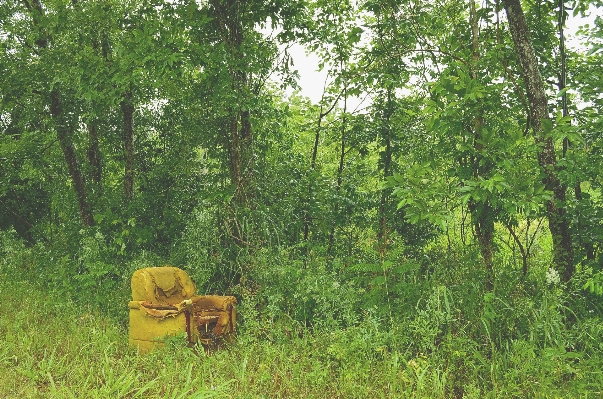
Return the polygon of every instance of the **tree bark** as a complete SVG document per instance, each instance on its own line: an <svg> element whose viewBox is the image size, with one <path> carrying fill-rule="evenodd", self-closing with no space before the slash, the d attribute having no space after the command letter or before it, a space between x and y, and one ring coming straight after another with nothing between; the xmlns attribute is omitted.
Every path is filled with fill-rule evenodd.
<svg viewBox="0 0 603 399"><path fill-rule="evenodd" d="M494 247L494 235L495 227L494 222L495 214L495 210L488 199L478 203L474 201L470 201L469 207L472 218L474 233L477 238L483 263L485 268L485 278L484 283L486 291L492 291L494 287L494 280L495 280L493 263Z"/></svg>
<svg viewBox="0 0 603 399"><path fill-rule="evenodd" d="M347 107L347 86L344 89L344 102L342 122L341 133L341 139L340 156L337 177L337 185L335 189L336 199L334 210L334 214L330 233L327 253L330 255L333 247L336 227L338 224L338 217L340 205L340 202L338 198L341 190L344 166L345 165L346 143L346 135L347 121L346 117Z"/></svg>
<svg viewBox="0 0 603 399"><path fill-rule="evenodd" d="M66 161L71 178L78 200L79 210L81 221L84 226L90 226L94 225L92 209L88 201L85 180L78 161L72 139L73 135L73 128L64 118L59 90L55 87L50 93L51 101L50 111L56 126L57 136Z"/></svg>
<svg viewBox="0 0 603 399"><path fill-rule="evenodd" d="M321 126L324 115L322 111L324 107L321 105L319 117L315 135L315 138L311 158L311 171L312 173L315 169L318 149L320 140ZM304 242L307 242L309 235L309 227L312 221L309 209L309 200L312 194L312 183L311 179L308 183L308 197L305 204L306 209L304 213L304 225L303 238Z"/></svg>
<svg viewBox="0 0 603 399"><path fill-rule="evenodd" d="M122 139L125 163L124 168L124 196L127 201L131 201L133 197L134 193L135 165L134 139L133 122L134 107L132 101L132 93L129 89L123 96L120 105L123 117L123 130Z"/></svg>
<svg viewBox="0 0 603 399"><path fill-rule="evenodd" d="M314 143L311 158L310 168L312 173L316 168L316 163L322 128L322 122L325 117L330 114L337 104L341 95L341 92L327 110L323 111L324 107L321 99L321 104L317 124ZM312 181L309 181L308 188L308 197L306 200L306 209L304 213L304 242L307 242L309 235L309 227L312 222L312 216L310 215L309 204L312 193ZM324 100L324 93L323 98Z"/></svg>
<svg viewBox="0 0 603 399"><path fill-rule="evenodd" d="M388 88L387 93L387 99L386 108L384 114L384 121L385 125L383 129L382 138L385 146L385 150L381 155L381 163L383 166L383 175L384 181L390 174L392 158L391 127L391 117L393 113L392 96L392 89ZM379 225L377 234L378 250L383 259L388 243L387 212L387 204L388 198L391 194L391 190L382 190L379 208Z"/></svg>
<svg viewBox="0 0 603 399"><path fill-rule="evenodd" d="M248 3L241 0L212 0L210 3L214 13L214 24L225 50L225 68L227 68L230 80L230 99L227 108L228 114L226 118L227 123L223 132L222 142L228 153L227 163L229 170L230 183L234 190L229 206L230 217L225 217L223 224L236 247L252 248L257 246L257 237L253 230L255 226L246 222L243 216L255 207L255 193L256 189L254 173L255 165L255 141L251 110L253 95L249 82L251 74L247 69L246 56L243 49L246 31L249 27L245 21Z"/></svg>
<svg viewBox="0 0 603 399"><path fill-rule="evenodd" d="M87 152L87 158L90 165L91 169L90 177L92 182L96 185L96 189L99 191L97 195L100 195L102 190L102 172L101 157L100 153L98 133L96 124L93 120L87 124L89 144Z"/></svg>
<svg viewBox="0 0 603 399"><path fill-rule="evenodd" d="M557 175L558 167L553 139L544 130L542 121L549 121L548 104L543 82L538 65L526 20L519 0L504 0L503 4L506 12L516 54L520 64L529 105L532 130L536 141L541 147L538 157L539 164L543 170L545 187L553 193L553 198L546 202L548 222L553 242L553 261L566 282L570 280L574 273L572 238L565 213L566 187L562 185Z"/></svg>
<svg viewBox="0 0 603 399"><path fill-rule="evenodd" d="M251 122L251 114L249 110L231 109L230 124L228 141L230 172L231 180L235 187L234 202L238 207L249 208L253 207L254 187L253 173L254 169L253 138L253 130ZM232 90L236 90L239 94L243 95L242 87L246 87L247 78L238 76Z"/></svg>
<svg viewBox="0 0 603 399"><path fill-rule="evenodd" d="M485 270L485 291L492 291L494 287L494 267L493 263L495 222L496 212L490 199L487 197L478 201L471 200L468 205L474 228L474 233L477 238ZM472 122L473 126L473 145L475 154L471 158L473 177L476 181L481 177L488 177L493 168L492 162L484 157L484 141L483 137L484 123L484 112L482 102L477 102L476 107L476 114ZM469 73L471 78L477 81L479 77L477 72L480 59L479 44L479 23L476 10L475 2L470 0L470 23L472 31L472 60Z"/></svg>
<svg viewBox="0 0 603 399"><path fill-rule="evenodd" d="M237 101L229 108L230 119L227 136L227 145L229 157L229 165L231 181L235 189L233 200L234 205L241 208L249 208L253 206L254 188L254 140L253 127L251 121L251 113L248 105L250 92L247 72L244 67L242 48L244 40L244 31L245 27L242 18L245 12L245 2L240 0L213 0L212 5L215 11L217 27L222 35L222 39L229 49L230 62L229 69L232 91Z"/></svg>
<svg viewBox="0 0 603 399"><path fill-rule="evenodd" d="M87 157L90 168L89 178L92 185L92 191L96 190L96 198L102 196L102 158L100 149L98 132L99 120L98 118L93 118L86 124L88 132L88 142ZM92 40L93 49L101 55L106 64L110 63L108 56L109 50L109 45L106 33L102 32L100 34L100 41L96 38Z"/></svg>
<svg viewBox="0 0 603 399"><path fill-rule="evenodd" d="M70 175L78 200L78 205L81 221L84 226L90 226L94 225L94 221L92 209L88 200L85 179L79 164L72 138L74 129L64 117L60 91L56 85L50 92L50 111L56 127L57 137L64 155ZM42 4L39 0L32 0L31 2L23 1L32 18L34 26L38 29L38 36L35 40L36 45L41 49L47 49L49 44L49 36L45 30L45 28L40 26L40 19L44 14L44 8Z"/></svg>

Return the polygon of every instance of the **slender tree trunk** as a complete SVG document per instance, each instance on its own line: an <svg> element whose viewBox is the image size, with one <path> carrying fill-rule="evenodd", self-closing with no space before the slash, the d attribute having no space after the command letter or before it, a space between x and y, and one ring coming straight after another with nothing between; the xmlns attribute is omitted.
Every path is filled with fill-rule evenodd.
<svg viewBox="0 0 603 399"><path fill-rule="evenodd" d="M342 124L341 131L341 139L340 156L337 177L337 185L335 190L336 198L334 209L334 215L331 228L327 253L331 254L332 249L334 242L335 229L338 224L338 218L340 203L338 197L340 193L342 184L343 171L345 163L346 145L346 130L347 94L347 87L344 91L344 103Z"/></svg>
<svg viewBox="0 0 603 399"><path fill-rule="evenodd" d="M87 124L89 144L87 152L87 158L91 168L90 179L95 185L100 197L102 190L102 169L98 135L96 121L92 121Z"/></svg>
<svg viewBox="0 0 603 399"><path fill-rule="evenodd" d="M251 114L249 110L241 111L241 119L240 136L242 159L242 181L241 183L244 189L244 202L248 208L254 208L255 187L254 172L255 166L254 145L254 139L253 130L251 122ZM244 81L245 88L247 85L247 80L245 77Z"/></svg>
<svg viewBox="0 0 603 399"><path fill-rule="evenodd" d="M229 151L231 180L235 187L234 202L238 207L249 208L253 208L254 186L254 179L253 174L254 166L253 133L250 110L243 111L233 108L231 111L228 145ZM245 76L238 76L233 88L243 97L247 84L247 80ZM242 73L236 75L245 75Z"/></svg>
<svg viewBox="0 0 603 399"><path fill-rule="evenodd" d="M245 12L245 2L241 0L212 0L212 5L215 11L217 27L222 35L222 39L229 49L232 64L229 68L232 92L237 100L229 109L230 118L227 136L227 145L229 156L229 165L231 181L235 189L233 200L234 205L241 208L249 208L253 206L254 188L254 179L253 175L254 165L254 141L253 128L251 122L251 113L248 107L250 92L247 73L244 69L242 47L244 40L244 27L242 19Z"/></svg>
<svg viewBox="0 0 603 399"><path fill-rule="evenodd" d="M241 112L237 107L230 108L230 120L228 134L228 146L230 177L235 189L233 200L234 204L238 207L246 208L250 206L250 202L252 179L253 162L252 157L252 148L251 148L253 137L249 111L245 111ZM238 77L236 82L233 82L233 90L241 94L239 87L246 79Z"/></svg>
<svg viewBox="0 0 603 399"><path fill-rule="evenodd" d="M478 212L478 216L474 222L474 226L480 248L480 250L484 264L486 273L485 280L485 287L486 291L492 291L494 287L494 280L495 280L493 264L494 244L494 210L491 205L489 200L479 205L483 208Z"/></svg>
<svg viewBox="0 0 603 399"><path fill-rule="evenodd" d="M523 245L521 241L515 232L511 224L507 223L505 225L510 233L514 241L518 247L520 251L522 258L522 274L524 278L527 276L528 270L528 262L527 264L529 253ZM525 228L529 231L529 225ZM529 246L528 249L529 251Z"/></svg>
<svg viewBox="0 0 603 399"><path fill-rule="evenodd" d="M231 112L229 131L228 144L230 177L235 190L232 202L235 208L233 209L234 215L232 220L225 222L230 226L231 221L233 226L230 230L231 237L240 245L249 246L249 232L244 229L237 217L237 209L252 209L254 206L253 199L254 195L253 164L253 133L249 111L240 112L232 108Z"/></svg>
<svg viewBox="0 0 603 399"><path fill-rule="evenodd" d="M566 88L566 82L567 74L566 69L567 57L565 43L565 36L564 32L565 24L565 0L558 0L559 13L558 18L559 42L560 64L561 64L559 76L559 90L562 91L562 113L563 117L568 116L568 100ZM582 216L580 212L580 207L577 208L577 231L578 247L584 248L588 260L594 260L595 256L593 243L589 240L582 242L581 226ZM579 203L583 198L579 179L574 186L574 196ZM565 157L572 144L566 136L563 141L563 157Z"/></svg>
<svg viewBox="0 0 603 399"><path fill-rule="evenodd" d="M481 202L469 201L469 210L471 214L474 229L474 233L477 239L485 270L485 287L486 291L491 291L494 287L494 279L495 281L493 262L494 247L495 215L495 210L491 205L490 201L487 199Z"/></svg>
<svg viewBox="0 0 603 399"><path fill-rule="evenodd" d="M316 165L316 161L320 137L322 120L324 116L323 112L323 106L321 105L319 117L315 134L315 138L311 158L311 163L310 167L312 173L315 169ZM311 223L311 218L308 201L312 194L312 181L308 181L308 199L305 205L307 207L304 213L304 229L303 236L304 242L307 242L309 235L309 227Z"/></svg>
<svg viewBox="0 0 603 399"><path fill-rule="evenodd" d="M102 196L102 160L99 142L99 137L98 132L99 122L98 118L94 118L86 124L88 132L88 140L87 159L91 170L89 175L89 179L92 184L92 191L96 191L96 198ZM92 40L93 49L100 54L107 65L110 63L108 56L109 48L108 39L105 32L100 32L100 41L96 38Z"/></svg>
<svg viewBox="0 0 603 399"><path fill-rule="evenodd" d="M315 138L312 152L311 157L311 161L310 168L312 172L316 169L316 163L321 131L322 131L322 122L325 117L334 109L340 97L339 95L333 102L329 108L329 109L323 111L324 107L321 100L321 105L315 134ZM304 213L304 242L307 242L309 235L309 227L312 221L312 217L308 208L307 207ZM308 203L312 194L312 181L310 181L308 185L308 198L305 202Z"/></svg>
<svg viewBox="0 0 603 399"><path fill-rule="evenodd" d="M238 131L239 121L237 112L234 108L230 108L230 117L228 135L228 144L229 164L230 176L232 184L235 186L235 190L238 191L240 187L242 179L241 176L241 161L239 135ZM239 199L243 197L239 194L241 193L236 193L234 198ZM239 202L237 199L235 202Z"/></svg>
<svg viewBox="0 0 603 399"><path fill-rule="evenodd" d="M385 150L381 156L381 160L383 167L383 173L384 181L390 174L390 168L392 160L391 129L390 121L393 110L391 98L392 96L392 89L387 89L387 103L384 115L384 121L385 125L382 131L383 131L382 137L385 145ZM387 222L387 200L392 191L386 190L382 190L379 208L379 226L377 234L378 248L382 258L387 248L388 235Z"/></svg>
<svg viewBox="0 0 603 399"><path fill-rule="evenodd" d="M553 198L546 202L548 220L553 242L553 260L566 282L570 280L574 272L572 238L565 212L566 189L557 176L558 167L553 139L544 130L542 121L549 121L548 104L543 82L538 65L526 20L519 0L503 0L515 49L520 65L529 104L532 129L536 141L541 147L538 157L539 163L545 174L544 181L545 187L553 193Z"/></svg>
<svg viewBox="0 0 603 399"><path fill-rule="evenodd" d="M94 225L93 212L88 200L85 180L80 167L73 142L73 133L74 129L65 118L59 89L56 85L50 93L50 111L56 127L57 137L64 155L75 191L78 199L78 205L81 221L84 226L90 226ZM35 44L41 49L47 49L49 42L49 38L44 27L40 27L40 19L44 14L44 8L39 0L24 1L25 6L30 13L35 27L38 28L39 37L35 40Z"/></svg>
<svg viewBox="0 0 603 399"><path fill-rule="evenodd" d="M250 209L254 208L255 187L254 172L254 159L255 155L252 116L250 109L253 94L249 86L249 77L246 67L243 49L246 25L244 19L248 3L242 0L210 0L214 13L214 24L221 36L221 40L227 50L228 64L228 71L230 79L231 100L228 109L228 121L223 137L225 146L228 152L228 163L230 182L234 189L234 193L230 205L231 216L224 219L224 224L232 240L237 246L252 247L256 245L252 238L252 233L242 216Z"/></svg>
<svg viewBox="0 0 603 399"><path fill-rule="evenodd" d="M491 202L489 198L484 198L478 202L473 200L469 202L469 207L474 227L474 232L477 238L481 254L485 269L485 287L486 291L492 291L494 284L494 266L493 268L495 210L492 206ZM491 171L493 166L491 162L483 157L484 147L483 131L484 127L484 112L482 104L478 103L476 107L476 115L473 121L473 130L475 155L472 160L473 178L477 180L481 177L487 176ZM472 31L472 61L469 73L471 78L475 80L479 78L477 73L478 65L477 65L481 58L479 50L479 23L476 10L475 2L470 0L470 23Z"/></svg>
<svg viewBox="0 0 603 399"><path fill-rule="evenodd" d="M127 201L132 200L134 193L135 165L134 139L133 122L134 106L132 102L132 91L128 90L123 96L120 105L123 117L123 132L122 139L125 163L124 168L124 196Z"/></svg>
<svg viewBox="0 0 603 399"><path fill-rule="evenodd" d="M60 94L56 87L50 92L51 100L50 112L56 124L57 136L66 161L73 185L77 195L81 222L85 226L90 226L94 225L92 209L88 201L85 180L80 167L73 142L73 128L64 118Z"/></svg>
<svg viewBox="0 0 603 399"><path fill-rule="evenodd" d="M493 291L495 278L494 273L493 257L494 251L494 238L496 211L489 198L484 198L479 201L469 200L469 209L473 223L474 233L477 238L485 270L485 287L486 291ZM482 142L483 124L483 119L479 110L480 114L474 121L474 145L475 151L478 155L474 156L472 160L473 177L475 180L488 175L491 171L493 166L491 162L483 159L483 156L479 155L484 151Z"/></svg>

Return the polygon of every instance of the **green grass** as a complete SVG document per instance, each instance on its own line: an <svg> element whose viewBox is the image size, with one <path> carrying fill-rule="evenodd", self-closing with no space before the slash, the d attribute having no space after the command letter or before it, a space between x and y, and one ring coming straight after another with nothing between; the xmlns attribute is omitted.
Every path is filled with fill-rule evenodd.
<svg viewBox="0 0 603 399"><path fill-rule="evenodd" d="M75 303L30 282L13 281L0 269L0 369L0 398L350 398L508 398L542 397L547 398L594 398L603 396L602 349L603 324L596 317L564 335L574 340L575 352L542 344L543 340L518 339L507 341L504 347L479 337L472 337L472 328L459 316L449 322L461 327L448 328L447 333L436 337L438 342L420 347L420 338L425 337L441 313L429 313L429 306L410 316L399 315L393 326L368 314L364 321L353 327L313 332L292 321L263 318L256 307L252 310L241 304L242 321L236 343L212 354L186 348L182 340L173 339L167 347L142 355L127 346L126 303L107 303L108 311L99 311L80 303ZM546 319L531 318L536 323L547 323ZM115 315L114 310L123 307L124 311Z"/></svg>
<svg viewBox="0 0 603 399"><path fill-rule="evenodd" d="M404 363L397 356L372 363L362 363L362 359L376 355L357 353L349 362L334 353L332 338L341 344L346 338L334 334L288 338L288 329L276 333L267 326L265 332L257 331L257 336L241 335L236 344L210 355L189 349L176 339L167 347L141 356L127 346L127 330L112 319L63 299L41 291L30 283L4 281L1 285L0 335L5 337L0 343L0 365L4 371L0 376L0 398L212 398L227 397L246 398L339 397L343 398L392 397L406 390L417 390L416 382L398 380L404 373ZM429 393L442 382L426 379L421 383Z"/></svg>

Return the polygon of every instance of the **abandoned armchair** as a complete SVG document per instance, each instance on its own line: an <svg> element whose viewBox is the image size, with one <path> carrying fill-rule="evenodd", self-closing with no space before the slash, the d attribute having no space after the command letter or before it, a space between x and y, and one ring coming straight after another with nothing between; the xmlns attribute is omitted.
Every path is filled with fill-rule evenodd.
<svg viewBox="0 0 603 399"><path fill-rule="evenodd" d="M129 303L130 315L130 330L129 339L130 345L138 347L141 352L147 351L158 345L164 345L164 339L169 336L185 333L190 346L199 343L206 347L215 347L225 338L234 335L236 327L236 298L229 296L203 296L195 295L196 286L186 272L178 268L165 266L139 269L133 274L131 282L132 292L132 299Z"/></svg>

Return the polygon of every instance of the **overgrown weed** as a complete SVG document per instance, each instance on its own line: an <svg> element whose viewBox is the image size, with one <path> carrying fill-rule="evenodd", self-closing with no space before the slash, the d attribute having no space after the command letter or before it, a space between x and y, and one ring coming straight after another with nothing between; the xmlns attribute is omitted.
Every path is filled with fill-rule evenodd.
<svg viewBox="0 0 603 399"><path fill-rule="evenodd" d="M188 349L182 339L174 338L166 347L141 356L127 345L127 303L130 293L128 282L130 272L151 262L150 258L142 257L123 266L122 279L102 296L87 296L84 289L68 291L35 277L42 255L5 236L0 265L0 333L5 339L0 342L0 396L10 398L187 398L192 397L273 398L367 398L407 397L412 398L587 397L602 395L603 321L594 297L586 309L574 312L571 304L590 293L563 290L553 281L547 282L545 264L533 268L526 280L510 272L501 273L495 291L485 294L481 288L482 275L470 250L450 257L429 253L431 271L426 276L421 261L399 254L383 262L354 265L316 260L305 265L286 253L261 252L247 283L234 288L240 297L237 342L213 354Z"/></svg>

